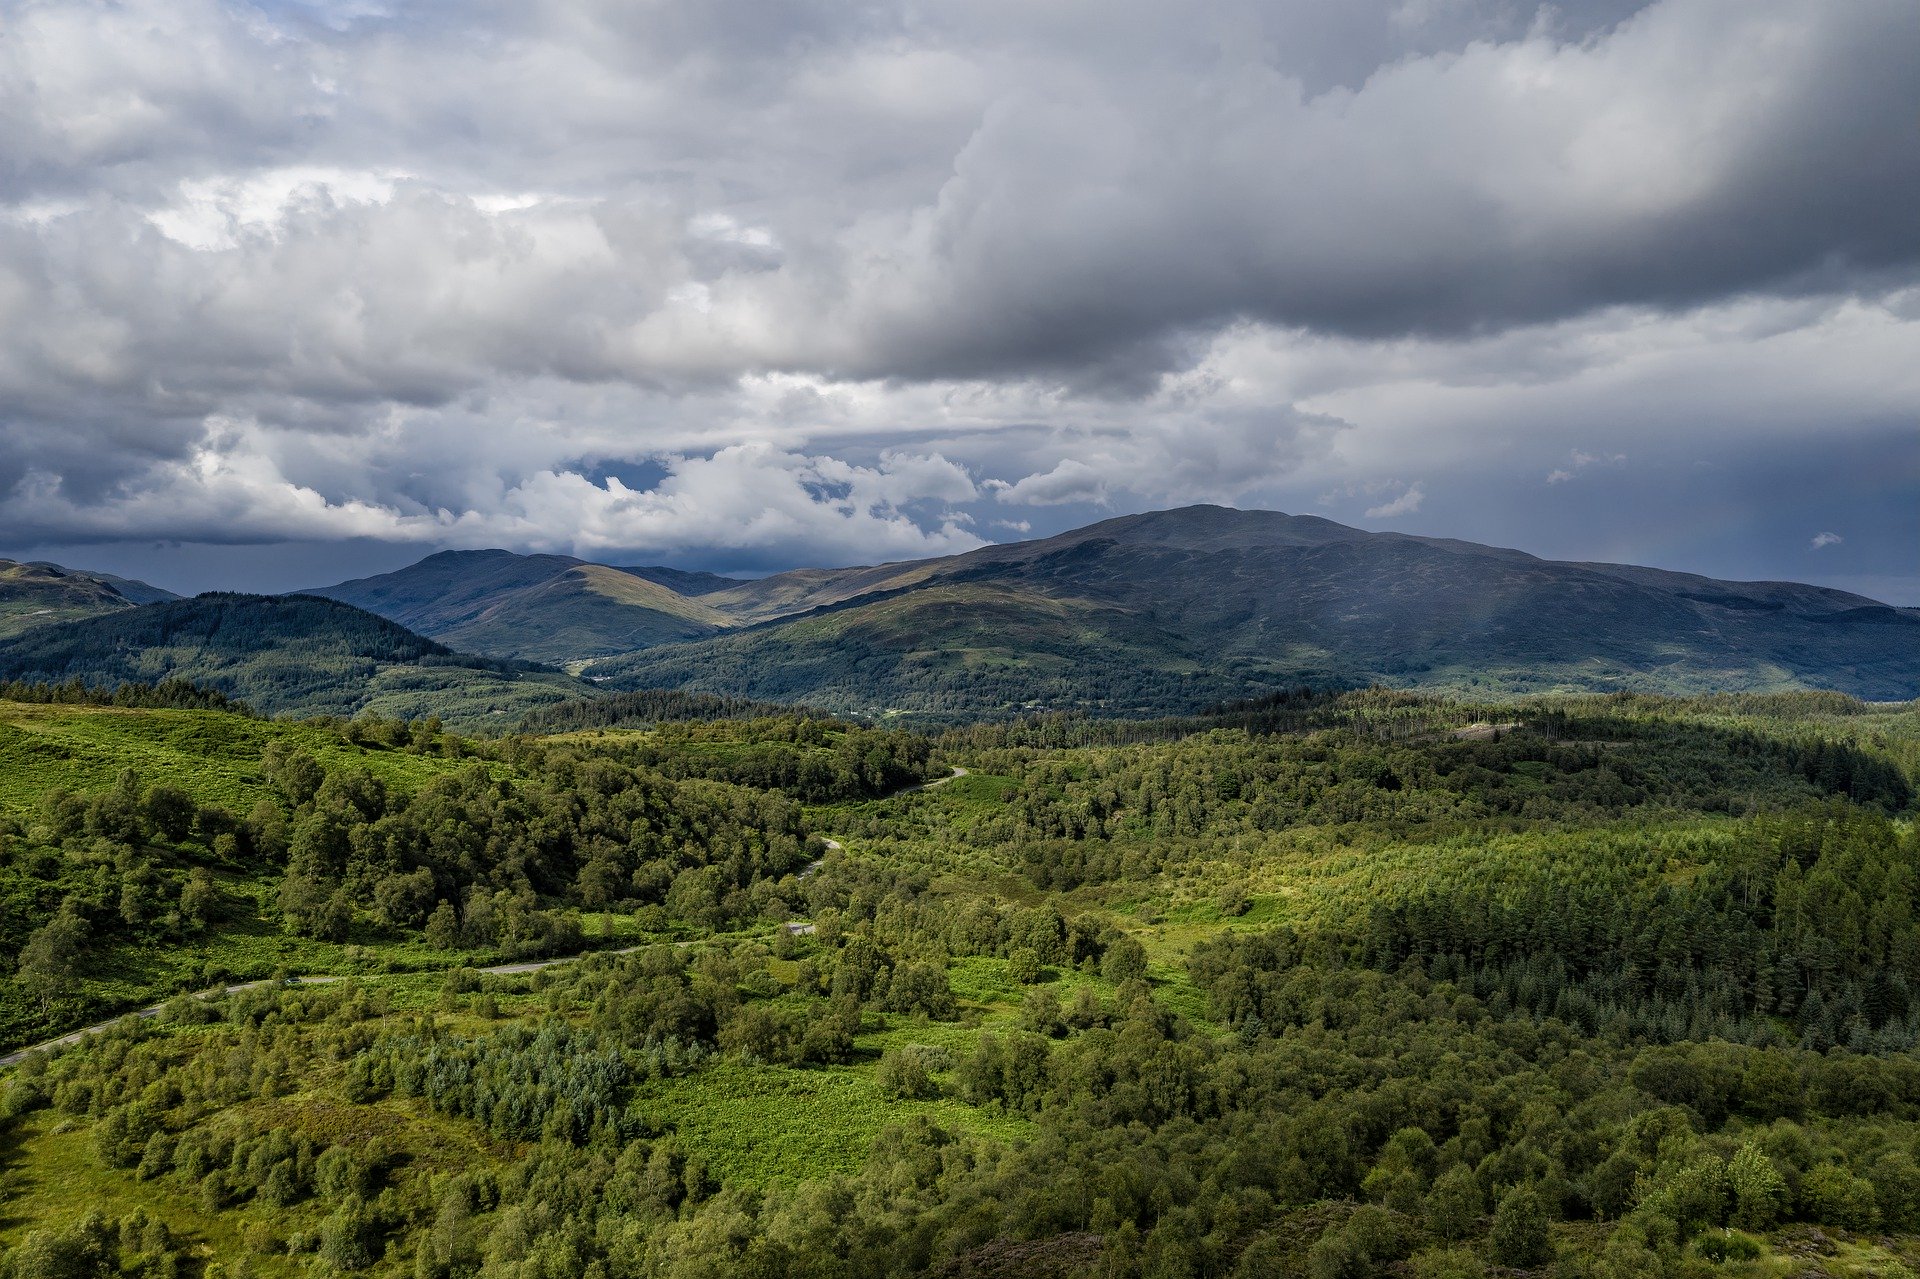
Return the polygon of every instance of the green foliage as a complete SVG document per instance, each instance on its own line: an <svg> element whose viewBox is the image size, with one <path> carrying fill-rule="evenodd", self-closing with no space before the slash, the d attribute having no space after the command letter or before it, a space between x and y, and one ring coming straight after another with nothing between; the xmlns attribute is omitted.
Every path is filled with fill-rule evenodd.
<svg viewBox="0 0 1920 1279"><path fill-rule="evenodd" d="M185 679L168 677L154 684L131 682L105 688L76 679L60 683L10 681L0 682L0 702L82 706L109 706L125 708L229 711L238 714L251 713L247 707L216 690L204 688Z"/></svg>
<svg viewBox="0 0 1920 1279"><path fill-rule="evenodd" d="M533 733L559 733L611 728L640 729L669 723L767 719L801 716L817 719L824 717L803 707L736 697L669 689L645 689L608 695L594 700L555 705L528 713L521 725L522 731Z"/></svg>
<svg viewBox="0 0 1920 1279"><path fill-rule="evenodd" d="M411 963L432 962L435 950L521 957L582 949L582 908L711 930L793 908L778 901L777 881L806 862L801 809L786 797L698 779L676 781L583 743L510 743L487 751L426 725L395 727L389 720L289 726L203 712L137 712L27 707L18 712L34 730L24 759L44 759L54 733L110 728L102 747L121 750L135 733L162 730L168 750L155 756L172 782L148 782L124 767L108 789L87 794L52 788L21 818L0 819L0 978L0 1045L75 1024L109 1004L232 975L265 976L279 960L258 953L276 931L311 962L338 963L347 944L409 949ZM251 770L240 787L226 785L228 768ZM253 804L242 815L206 794ZM234 955L223 974L207 956ZM155 954L175 957L156 972Z"/></svg>
<svg viewBox="0 0 1920 1279"><path fill-rule="evenodd" d="M204 716L258 737L243 802L213 804L190 776L114 778L14 812L6 843L17 945L70 914L88 933L69 953L83 992L104 946L191 951L261 906L298 953L416 954L451 971L261 988L174 1004L50 1058L28 1057L0 1088L1 1265L150 1266L135 1211L168 1221L177 1268L213 1254L230 1273L599 1276L968 1274L1578 1276L1798 1273L1893 1273L1920 1243L1920 1072L1905 995L1920 851L1900 794L1902 717L1823 703L1567 704L1514 711L1498 737L1469 735L1477 710L1369 693L1229 709L1243 721L1111 728L1051 720L943 737L917 762L964 761L973 776L881 800L865 780L834 808L805 814L778 774L743 771L767 747L814 755L908 738L806 719L713 720L653 733L469 741L375 722L295 726L190 711L112 711L121 718ZM573 947L573 920L637 948L530 972L477 972L476 955ZM845 846L829 852L804 837L812 824Z"/></svg>
<svg viewBox="0 0 1920 1279"><path fill-rule="evenodd" d="M595 753L677 778L705 778L761 789L780 790L810 804L878 797L924 780L931 746L920 734L866 727L825 719L788 716L776 718L681 720L662 722L652 733L591 739Z"/></svg>
<svg viewBox="0 0 1920 1279"><path fill-rule="evenodd" d="M1790 1204L1790 1190L1773 1162L1755 1143L1750 1141L1743 1144L1728 1163L1727 1178L1733 1202L1730 1217L1733 1224L1745 1230L1765 1230L1786 1214Z"/></svg>
<svg viewBox="0 0 1920 1279"><path fill-rule="evenodd" d="M1539 1264L1553 1254L1548 1228L1549 1222L1545 1206L1533 1187L1522 1185L1508 1192L1500 1201L1494 1213L1489 1239L1492 1258L1500 1264L1515 1267L1527 1267Z"/></svg>

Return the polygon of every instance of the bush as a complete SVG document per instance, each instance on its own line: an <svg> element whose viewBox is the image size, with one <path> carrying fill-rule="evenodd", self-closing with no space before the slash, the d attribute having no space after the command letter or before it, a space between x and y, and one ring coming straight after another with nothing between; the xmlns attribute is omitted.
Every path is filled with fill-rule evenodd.
<svg viewBox="0 0 1920 1279"><path fill-rule="evenodd" d="M1471 1251L1461 1248L1430 1248L1411 1258L1411 1270L1416 1279L1484 1279L1488 1272L1485 1263Z"/></svg>
<svg viewBox="0 0 1920 1279"><path fill-rule="evenodd" d="M940 1096L939 1085L932 1075L933 1070L945 1067L935 1063L948 1061L947 1053L916 1044L887 1049L882 1055L876 1075L876 1083L884 1095L897 1100L923 1100Z"/></svg>
<svg viewBox="0 0 1920 1279"><path fill-rule="evenodd" d="M1826 1164L1809 1171L1802 1180L1801 1193L1802 1215L1815 1222L1852 1230L1870 1230L1878 1221L1878 1212L1873 1184L1837 1165Z"/></svg>
<svg viewBox="0 0 1920 1279"><path fill-rule="evenodd" d="M1727 1230L1719 1233L1710 1233L1703 1235L1695 1242L1694 1247L1700 1254L1717 1263L1756 1260L1761 1254L1762 1249L1757 1241L1746 1235Z"/></svg>

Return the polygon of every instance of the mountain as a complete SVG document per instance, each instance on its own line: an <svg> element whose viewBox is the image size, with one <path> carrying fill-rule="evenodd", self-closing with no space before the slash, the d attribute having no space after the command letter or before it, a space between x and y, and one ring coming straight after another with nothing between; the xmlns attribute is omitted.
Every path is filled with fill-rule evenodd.
<svg viewBox="0 0 1920 1279"><path fill-rule="evenodd" d="M218 593L133 607L90 618L36 628L0 643L0 680L61 682L70 679L104 685L182 677L236 698L265 714L350 716L367 710L391 717L439 716L449 724L476 727L509 724L538 707L594 694L594 689L558 672L462 654L374 614L331 600L308 596L271 597Z"/></svg>
<svg viewBox="0 0 1920 1279"><path fill-rule="evenodd" d="M714 593L743 585L742 580L708 572L684 570L659 566L618 566L618 571L658 583L685 597L697 597Z"/></svg>
<svg viewBox="0 0 1920 1279"><path fill-rule="evenodd" d="M754 625L734 634L595 661L584 673L614 688L661 687L803 702L842 712L966 715L1073 706L1111 713L1178 710L1300 683L1373 683L1506 693L1625 688L1667 692L1829 688L1880 701L1920 697L1920 615L1840 591L1792 583L1734 582L1631 566L1546 561L1523 552L1453 540L1356 530L1322 518L1201 506L1114 519L1049 538L912 563L783 574L705 595L703 601Z"/></svg>
<svg viewBox="0 0 1920 1279"><path fill-rule="evenodd" d="M502 550L440 552L394 572L302 592L354 605L464 650L493 656L559 663L713 635L732 626L733 620L701 597L739 583L716 575L661 568L615 568L557 555L520 555Z"/></svg>
<svg viewBox="0 0 1920 1279"><path fill-rule="evenodd" d="M171 593L142 582L103 573L68 569L48 562L22 562L0 559L0 637L17 634L38 626L121 611L140 604L179 598Z"/></svg>

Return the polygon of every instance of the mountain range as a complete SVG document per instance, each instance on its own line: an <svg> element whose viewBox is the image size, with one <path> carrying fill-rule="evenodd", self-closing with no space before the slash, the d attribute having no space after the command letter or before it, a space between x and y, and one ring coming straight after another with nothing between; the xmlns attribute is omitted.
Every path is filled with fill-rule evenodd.
<svg viewBox="0 0 1920 1279"><path fill-rule="evenodd" d="M487 551L444 551L396 572L305 591L376 614L442 645L494 658L563 664L585 682L544 674L547 700L618 690L664 688L805 703L840 712L959 718L1068 707L1114 714L1171 712L1296 685L1385 684L1496 693L1621 689L1676 692L1830 688L1875 701L1920 698L1920 614L1838 590L1786 582L1733 582L1637 566L1564 562L1462 541L1359 530L1313 516L1199 506L1110 519L1066 534L933 559L838 569L802 569L749 581L660 567L611 567L563 556ZM17 670L27 637L0 644L0 676ZM100 631L110 617L58 627L79 637Z"/></svg>
<svg viewBox="0 0 1920 1279"><path fill-rule="evenodd" d="M1677 692L1821 687L1879 700L1920 697L1920 613L1840 591L1789 582L1733 582L1634 566L1560 562L1462 541L1356 530L1319 517L1199 506L1113 519L1047 539L987 547L958 556L872 568L785 574L707 597L710 604L768 618L737 633L593 662L584 675L617 688L666 687L805 701L837 710L968 713L1072 705L1118 713L1168 710L1298 683L1371 682L1489 692L1634 689Z"/></svg>

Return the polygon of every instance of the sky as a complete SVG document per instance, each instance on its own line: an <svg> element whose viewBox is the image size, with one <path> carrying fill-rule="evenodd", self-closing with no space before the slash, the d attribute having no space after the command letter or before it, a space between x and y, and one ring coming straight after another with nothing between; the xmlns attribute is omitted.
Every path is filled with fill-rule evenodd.
<svg viewBox="0 0 1920 1279"><path fill-rule="evenodd" d="M9 0L0 43L0 554L136 575L174 589L287 590L395 568L443 547L500 547L748 574L948 553L1194 501L1318 514L1360 527L1466 538L1564 559L1630 561L1733 578L1809 580L1920 605L1920 6L1909 0L1204 0L684 0Z"/></svg>

